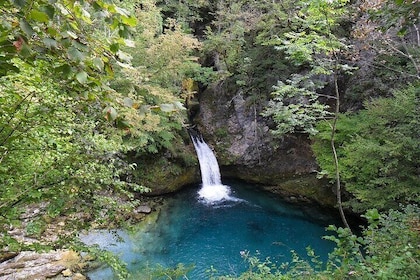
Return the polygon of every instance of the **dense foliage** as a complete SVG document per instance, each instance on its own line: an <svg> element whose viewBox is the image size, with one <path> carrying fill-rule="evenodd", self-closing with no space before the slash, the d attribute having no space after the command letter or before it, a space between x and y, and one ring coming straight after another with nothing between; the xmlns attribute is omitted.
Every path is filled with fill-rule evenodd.
<svg viewBox="0 0 420 280"><path fill-rule="evenodd" d="M84 249L72 241L71 236L82 228L92 226L117 226L130 219L132 211L140 202L133 195L151 190L139 178L133 179L133 174L144 168L132 156L146 156L166 151L170 154L181 153L177 146L184 144L181 135L186 114L182 102L193 90L182 85L193 78L204 83L211 79L199 65L193 53L201 47L199 41L182 30L175 21L163 19L153 1L145 1L142 10L132 2L125 2L124 7L115 5L110 1L39 1L0 1L0 62L1 66L0 89L0 217L0 252L14 252L26 249L48 249L73 245L79 249ZM60 217L67 217L62 234L50 242L47 235ZM24 236L36 237L42 242L28 243L16 237L16 230L21 230ZM39 214L24 222L21 217L28 211L33 211L34 206ZM114 257L102 253L101 258L120 268Z"/></svg>
<svg viewBox="0 0 420 280"><path fill-rule="evenodd" d="M395 92L393 98L381 98L365 103L365 109L360 111L356 114L344 114L340 116L337 126L337 141L339 146L338 151L341 174L347 190L356 198L349 201L352 208L357 211L364 211L370 208L384 209L397 208L400 203L420 203L420 184L418 167L420 163L420 118L418 112L420 105L420 92L418 86L411 86L407 89ZM333 164L329 149L330 125L326 122L322 122L317 126L321 132L315 136L314 150L317 156L318 161L329 178L334 177Z"/></svg>

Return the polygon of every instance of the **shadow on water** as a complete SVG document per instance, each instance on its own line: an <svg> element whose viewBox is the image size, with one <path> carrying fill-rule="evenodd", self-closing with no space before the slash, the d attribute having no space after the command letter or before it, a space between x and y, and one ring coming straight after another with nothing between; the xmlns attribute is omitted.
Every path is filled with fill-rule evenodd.
<svg viewBox="0 0 420 280"><path fill-rule="evenodd" d="M290 250L294 250L302 257L306 257L306 247L311 246L322 260L326 260L328 254L333 248L332 242L323 240L322 236L330 234L325 231L325 227L331 224L338 224L337 216L316 208L303 207L288 203L264 191L259 190L256 186L240 182L230 181L231 197L237 198L232 200L223 200L213 204L204 203L199 197L198 192L200 186L190 187L168 198L158 218L144 226L139 226L138 232L117 231L123 241L118 243L113 235L103 231L93 232L84 238L85 242L99 243L101 247L120 254L122 259L126 262L131 273L135 274L145 269L145 263L151 266L174 267L180 263L187 265L193 264L194 268L188 275L189 279L209 279L208 271L212 266L220 275L233 274L239 274L247 269L247 265L241 256L241 252L248 251L252 254L258 253L262 259L269 256L272 261L279 264L291 260ZM112 279L109 269L99 269L88 274L93 279Z"/></svg>

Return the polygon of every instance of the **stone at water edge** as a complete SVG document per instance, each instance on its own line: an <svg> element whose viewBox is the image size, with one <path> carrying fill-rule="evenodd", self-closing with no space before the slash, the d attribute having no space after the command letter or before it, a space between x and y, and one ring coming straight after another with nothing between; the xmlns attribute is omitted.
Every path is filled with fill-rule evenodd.
<svg viewBox="0 0 420 280"><path fill-rule="evenodd" d="M142 205L138 207L137 207L135 211L135 212L139 213L150 214L152 211L151 207L147 205Z"/></svg>
<svg viewBox="0 0 420 280"><path fill-rule="evenodd" d="M51 278L59 275L64 271L71 268L72 265L80 261L80 257L76 252L70 251L54 251L46 253L38 253L29 251L25 251L20 253L15 257L9 260L0 263L0 280L4 280L37 279L41 280Z"/></svg>

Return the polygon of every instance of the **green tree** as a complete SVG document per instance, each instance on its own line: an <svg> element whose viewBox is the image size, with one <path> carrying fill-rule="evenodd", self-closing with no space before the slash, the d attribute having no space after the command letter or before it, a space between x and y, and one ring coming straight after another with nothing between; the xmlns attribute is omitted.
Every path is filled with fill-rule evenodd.
<svg viewBox="0 0 420 280"><path fill-rule="evenodd" d="M334 84L338 74L353 69L346 62L344 54L349 48L344 37L337 36L340 23L347 12L346 5L348 1L301 1L297 6L290 24L293 29L265 43L272 45L278 50L284 51L290 61L301 69L299 73L294 73L285 81L279 81L273 93L273 98L263 115L273 117L278 127L272 133L280 135L293 132L302 132L312 134L316 134L315 124L320 120L329 117L328 106L319 99L323 97L330 99L337 100L336 93L324 96L318 92L330 82Z"/></svg>
<svg viewBox="0 0 420 280"><path fill-rule="evenodd" d="M364 211L373 207L380 209L396 208L401 203L419 203L420 185L418 166L420 156L419 152L420 144L419 140L420 120L417 112L420 105L420 93L418 87L412 86L402 91L396 91L393 98L381 98L365 103L365 109L355 114L345 114L340 116L337 125L337 132L338 156L342 178L346 188L355 198L349 202L355 211ZM321 132L314 137L315 141L313 147L318 161L322 169L327 173L329 178L334 178L333 163L328 149L329 133L329 126L326 122L322 122L317 126Z"/></svg>
<svg viewBox="0 0 420 280"><path fill-rule="evenodd" d="M2 54L0 58L1 68L0 74L4 75L13 70L19 70L13 65L12 58L18 57L29 63L39 59L49 61L52 67L69 79L77 81L82 85L105 84L104 71L108 74L112 74L111 62L120 60L118 53L120 46L127 44L125 38L129 38L131 28L136 25L136 19L125 10L110 2L98 0L93 2L81 1L56 1L52 3L41 0L34 1L1 1L0 6L1 15L0 20L0 50ZM99 26L103 28L111 35L102 38L97 38L98 32L90 32Z"/></svg>
<svg viewBox="0 0 420 280"><path fill-rule="evenodd" d="M342 206L340 173L335 141L336 125L340 108L340 90L338 86L338 75L343 72L349 72L352 68L346 63L344 53L349 49L344 38L340 38L335 35L340 22L347 13L346 5L348 0L332 1L318 0L320 1L301 1L297 7L296 15L293 19L292 30L273 42L276 48L285 52L293 63L303 68L301 73L294 74L285 82L279 81L272 101L270 101L263 116L272 117L277 126L273 133L280 136L286 133L297 132L304 132L312 135L317 133L315 125L318 121L330 116L327 105L319 101L320 96L318 91L326 85L325 80L330 78L333 86L333 94L325 96L335 101L334 113L330 125L330 148L334 158L337 203L343 223L349 228Z"/></svg>

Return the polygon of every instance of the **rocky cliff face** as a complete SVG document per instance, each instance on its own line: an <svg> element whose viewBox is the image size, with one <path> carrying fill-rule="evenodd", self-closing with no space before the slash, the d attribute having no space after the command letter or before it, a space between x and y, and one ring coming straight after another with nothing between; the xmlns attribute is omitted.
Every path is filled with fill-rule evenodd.
<svg viewBox="0 0 420 280"><path fill-rule="evenodd" d="M207 89L198 96L199 102L199 109L193 120L202 134L207 143L213 147L221 167L222 177L232 177L266 185L276 186L278 192L292 196L306 197L324 204L334 205L333 195L330 189L319 185L310 174L314 174L317 169L317 165L311 150L308 138L303 135L294 135L286 136L281 139L274 139L269 130L270 121L260 116L264 104L254 102L255 98L246 96L240 92L222 84ZM309 188L290 188L290 182L295 180L308 181L302 178L310 178Z"/></svg>

